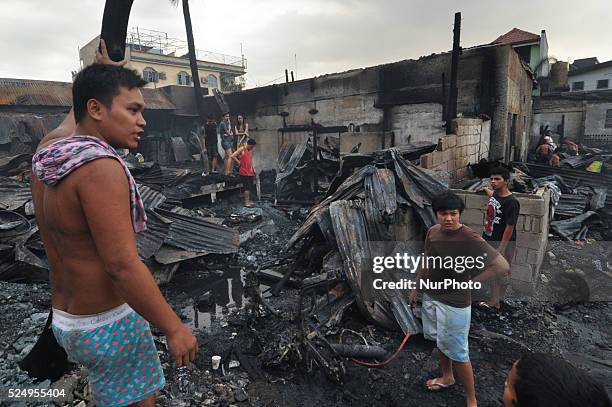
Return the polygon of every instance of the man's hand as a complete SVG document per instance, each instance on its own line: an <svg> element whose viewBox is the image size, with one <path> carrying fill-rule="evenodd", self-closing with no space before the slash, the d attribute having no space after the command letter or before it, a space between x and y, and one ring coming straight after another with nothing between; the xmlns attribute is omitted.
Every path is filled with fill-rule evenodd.
<svg viewBox="0 0 612 407"><path fill-rule="evenodd" d="M493 190L487 187L484 187L480 189L479 188L478 192L485 192L488 197L492 197L493 195Z"/></svg>
<svg viewBox="0 0 612 407"><path fill-rule="evenodd" d="M120 61L118 62L114 61L109 57L107 48L104 40L100 38L100 46L101 52L96 48L95 57L95 63L102 64L112 65L117 66L124 66L127 62L127 60Z"/></svg>
<svg viewBox="0 0 612 407"><path fill-rule="evenodd" d="M188 327L181 323L177 329L166 334L167 338L167 343L168 349L175 361L175 366L178 367L184 366L191 362L195 361L198 348L197 340Z"/></svg>

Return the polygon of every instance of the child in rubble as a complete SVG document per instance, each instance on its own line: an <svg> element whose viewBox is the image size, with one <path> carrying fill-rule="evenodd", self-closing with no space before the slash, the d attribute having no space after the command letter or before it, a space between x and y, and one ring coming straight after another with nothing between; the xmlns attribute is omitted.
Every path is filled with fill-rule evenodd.
<svg viewBox="0 0 612 407"><path fill-rule="evenodd" d="M461 214L465 206L462 200L454 193L447 191L436 196L432 202L432 207L437 219L437 224L429 228L425 241L424 252L425 258L432 257L443 259L449 258L454 261L435 262L420 269L417 275L417 288L410 293L410 303L416 303L417 291L423 291L423 305L422 309L423 333L425 338L436 342L442 376L427 380L425 386L430 391L441 391L455 384L454 369L465 390L467 407L477 407L472 366L469 356L468 337L471 318L471 289L443 288L426 288L434 285L422 283L437 283L449 280L459 283L480 283L506 273L509 267L505 259L473 230L461 223ZM472 278L472 274L476 267L461 268L452 265L469 258L482 261L481 273Z"/></svg>
<svg viewBox="0 0 612 407"><path fill-rule="evenodd" d="M253 201L250 199L255 192L254 184L255 186L255 173L253 165L252 151L257 142L254 139L250 138L246 142L246 144L239 148L231 155L231 159L239 158L238 159L240 163L239 174L244 190L244 207L250 207L254 206Z"/></svg>

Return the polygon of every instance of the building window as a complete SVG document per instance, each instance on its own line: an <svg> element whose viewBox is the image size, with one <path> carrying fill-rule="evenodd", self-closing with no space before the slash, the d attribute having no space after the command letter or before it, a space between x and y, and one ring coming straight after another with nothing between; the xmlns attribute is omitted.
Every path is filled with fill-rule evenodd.
<svg viewBox="0 0 612 407"><path fill-rule="evenodd" d="M572 91L580 91L584 90L584 81L579 81L575 82L572 82Z"/></svg>
<svg viewBox="0 0 612 407"><path fill-rule="evenodd" d="M608 89L609 85L609 80L607 79L603 79L605 80L598 80L597 83L597 89Z"/></svg>
<svg viewBox="0 0 612 407"><path fill-rule="evenodd" d="M184 71L180 71L178 74L178 84L181 85L191 85L191 79L190 75L186 72Z"/></svg>
<svg viewBox="0 0 612 407"><path fill-rule="evenodd" d="M159 82L159 73L153 68L149 67L145 67L143 70L143 79L148 82L152 82L155 83Z"/></svg>
<svg viewBox="0 0 612 407"><path fill-rule="evenodd" d="M605 128L612 128L612 109L608 109L606 112L605 124Z"/></svg>
<svg viewBox="0 0 612 407"><path fill-rule="evenodd" d="M207 83L209 88L218 88L218 82L217 77L211 74L207 76Z"/></svg>

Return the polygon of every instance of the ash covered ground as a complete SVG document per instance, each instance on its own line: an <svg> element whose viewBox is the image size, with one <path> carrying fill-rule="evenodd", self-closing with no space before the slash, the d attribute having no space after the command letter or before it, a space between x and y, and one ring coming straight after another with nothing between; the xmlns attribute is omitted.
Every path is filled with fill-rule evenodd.
<svg viewBox="0 0 612 407"><path fill-rule="evenodd" d="M261 202L262 222L275 221L242 246L235 256L211 255L184 263L171 281L162 291L173 307L194 330L200 342L200 351L195 365L175 369L165 347L163 335L154 331L167 382L157 401L160 406L306 406L313 405L336 406L465 406L462 388L458 385L443 392L431 393L424 388L425 380L436 375L438 365L433 343L424 340L421 335L410 338L399 356L383 368L366 368L344 359L345 372L340 381L331 380L322 368L298 345L304 341L303 332L295 320L298 290L286 287L277 298L264 293L265 300L276 314L251 298L244 286L247 274L259 265L281 259L284 245L303 219L304 211L296 208L283 212ZM500 406L505 377L513 362L527 351L543 352L561 355L575 365L585 368L612 390L612 303L608 301L612 276L612 265L607 260L607 241L590 240L581 247L550 239L537 295L529 298L517 298L510 293L500 314L474 308L470 338L470 354L474 367L478 400L481 406ZM48 284L15 284L1 282L0 287L0 387L33 385L33 380L16 365L31 349L44 325L51 304ZM338 326L358 332L371 344L378 344L393 354L404 337L401 332L389 332L368 323L351 307ZM84 406L90 402L85 371L76 368L57 383L44 382L37 385L44 389L53 386L69 390L69 398L65 405ZM214 209L218 216L229 216L238 206L237 199L220 203ZM222 367L216 371L211 368L212 355L222 355ZM259 281L263 290L274 282ZM254 225L240 225L239 229L253 229ZM338 341L338 335L326 337L331 342Z"/></svg>

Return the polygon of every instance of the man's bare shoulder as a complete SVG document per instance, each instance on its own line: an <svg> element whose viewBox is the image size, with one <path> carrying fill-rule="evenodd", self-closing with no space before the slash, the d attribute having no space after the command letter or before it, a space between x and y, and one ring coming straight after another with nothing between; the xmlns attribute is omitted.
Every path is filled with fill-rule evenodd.
<svg viewBox="0 0 612 407"><path fill-rule="evenodd" d="M48 145L58 140L69 137L74 133L67 129L57 128L42 138L38 145L36 149L37 152Z"/></svg>
<svg viewBox="0 0 612 407"><path fill-rule="evenodd" d="M127 188L128 183L126 175L122 165L117 159L110 157L101 157L81 165L78 169L74 170L73 173L67 176L67 178L72 176L73 182L85 181L92 184L100 189L106 186L117 185Z"/></svg>

